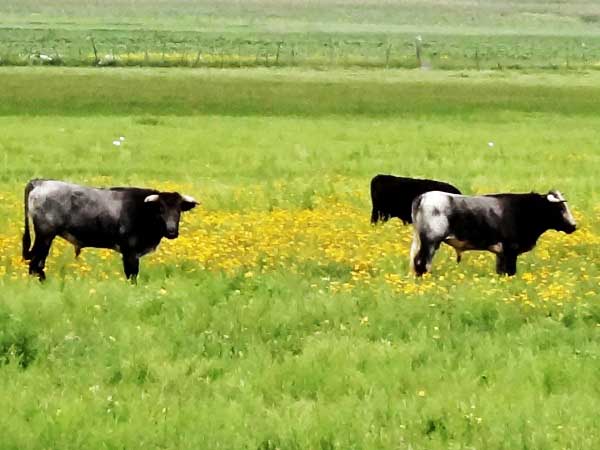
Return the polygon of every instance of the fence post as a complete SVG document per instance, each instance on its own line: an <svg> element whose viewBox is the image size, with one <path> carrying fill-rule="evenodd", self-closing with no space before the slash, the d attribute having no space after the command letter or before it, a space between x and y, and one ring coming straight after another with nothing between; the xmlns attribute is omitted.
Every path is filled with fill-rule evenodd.
<svg viewBox="0 0 600 450"><path fill-rule="evenodd" d="M98 65L99 62L97 50L94 39L95 38L91 37L90 38L92 44L94 55L94 65Z"/></svg>
<svg viewBox="0 0 600 450"><path fill-rule="evenodd" d="M416 61L419 68L423 67L422 66L421 49L421 45L422 39L420 35L416 37L415 41Z"/></svg>
<svg viewBox="0 0 600 450"><path fill-rule="evenodd" d="M389 64L392 46L392 44L388 42L388 45L386 49L385 60L385 68L387 69L389 68Z"/></svg>
<svg viewBox="0 0 600 450"><path fill-rule="evenodd" d="M278 41L277 46L275 62L275 65L278 66L279 64L280 51L283 44L283 42L282 41Z"/></svg>
<svg viewBox="0 0 600 450"><path fill-rule="evenodd" d="M330 66L333 66L334 64L334 59L335 55L333 39L331 36L329 41L330 49Z"/></svg>

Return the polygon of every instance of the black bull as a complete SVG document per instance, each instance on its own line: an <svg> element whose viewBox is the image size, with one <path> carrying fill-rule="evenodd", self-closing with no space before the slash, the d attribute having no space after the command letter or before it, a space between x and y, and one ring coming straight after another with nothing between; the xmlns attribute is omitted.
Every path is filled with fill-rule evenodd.
<svg viewBox="0 0 600 450"><path fill-rule="evenodd" d="M458 189L450 184L440 181L425 179L419 179L378 174L372 179L370 188L371 192L372 206L371 223L376 224L379 220L386 222L391 218L396 217L403 221L404 224L412 223L411 212L411 206L414 199L425 192L432 191L440 191L458 194L462 193Z"/></svg>

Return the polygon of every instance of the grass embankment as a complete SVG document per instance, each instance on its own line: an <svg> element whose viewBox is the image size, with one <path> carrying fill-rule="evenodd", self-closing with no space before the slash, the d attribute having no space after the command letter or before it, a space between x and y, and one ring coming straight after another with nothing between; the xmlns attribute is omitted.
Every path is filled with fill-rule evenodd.
<svg viewBox="0 0 600 450"><path fill-rule="evenodd" d="M184 115L211 114L231 116L322 116L326 115L365 116L451 116L457 119L475 119L482 115L504 122L516 121L517 117L501 116L505 113L553 113L556 117L567 118L573 114L590 116L598 113L600 75L593 72L574 74L527 74L465 71L461 72L447 72L338 70L325 72L291 69L219 70L198 71L182 69L120 69L6 68L0 71L0 115L50 115L69 116L106 115Z"/></svg>

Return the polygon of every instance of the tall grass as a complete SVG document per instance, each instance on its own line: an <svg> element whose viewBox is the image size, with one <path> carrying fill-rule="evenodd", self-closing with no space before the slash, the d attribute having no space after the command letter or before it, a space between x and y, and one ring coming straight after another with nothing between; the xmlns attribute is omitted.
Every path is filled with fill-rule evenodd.
<svg viewBox="0 0 600 450"><path fill-rule="evenodd" d="M467 286L457 298L409 301L378 288L346 294L323 295L311 289L304 280L280 274L249 280L211 276L157 280L157 272L154 280L136 288L112 281L101 283L89 280L65 286L51 280L47 285L3 283L4 296L0 308L3 326L4 364L0 369L1 395L5 407L0 415L4 448L116 448L310 448L392 448L401 443L422 448L460 448L466 446L493 448L594 448L597 441L596 336L598 309L580 311L575 307L562 308L551 316L477 299L477 293Z"/></svg>

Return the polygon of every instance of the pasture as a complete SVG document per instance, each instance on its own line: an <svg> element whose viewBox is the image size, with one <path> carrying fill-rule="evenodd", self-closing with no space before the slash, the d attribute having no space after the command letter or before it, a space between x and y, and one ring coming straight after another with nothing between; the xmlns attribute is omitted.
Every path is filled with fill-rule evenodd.
<svg viewBox="0 0 600 450"><path fill-rule="evenodd" d="M292 449L461 448L594 449L598 444L600 293L600 198L597 181L600 132L598 74L540 75L480 72L451 73L275 70L221 71L110 69L4 68L0 74L0 254L0 428L2 449L155 448ZM378 171L451 181L467 193L560 189L569 201L581 228L571 236L548 231L534 251L521 256L515 278L497 277L490 253L467 253L459 266L447 247L437 254L432 274L416 281L407 269L411 229L396 222L370 227L369 180ZM78 260L64 241L53 248L44 285L29 277L19 250L23 223L22 188L31 177L59 178L94 185L137 185L179 190L202 200L202 206L184 216L179 240L162 243L157 252L143 258L137 286L124 281L119 254L86 248ZM111 143L122 135L126 139L119 148Z"/></svg>

